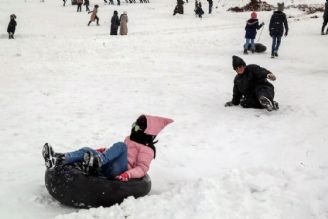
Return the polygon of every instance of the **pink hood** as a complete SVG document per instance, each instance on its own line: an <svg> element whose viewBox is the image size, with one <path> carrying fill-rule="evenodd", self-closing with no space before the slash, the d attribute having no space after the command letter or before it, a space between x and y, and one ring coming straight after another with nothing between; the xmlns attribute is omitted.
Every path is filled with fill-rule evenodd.
<svg viewBox="0 0 328 219"><path fill-rule="evenodd" d="M160 131L166 127L169 124L173 122L173 120L168 118L161 117L155 116L145 115L145 116L147 120L147 127L144 133L151 135L158 135Z"/></svg>

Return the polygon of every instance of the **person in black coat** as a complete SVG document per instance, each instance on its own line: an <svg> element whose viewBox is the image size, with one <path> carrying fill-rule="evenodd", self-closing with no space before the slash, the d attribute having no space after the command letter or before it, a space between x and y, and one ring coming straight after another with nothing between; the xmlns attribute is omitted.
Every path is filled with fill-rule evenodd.
<svg viewBox="0 0 328 219"><path fill-rule="evenodd" d="M203 8L202 10L202 5L200 1L198 3L197 0L195 2L195 11L194 9L196 16L197 14L199 18L202 18L202 16L204 13Z"/></svg>
<svg viewBox="0 0 328 219"><path fill-rule="evenodd" d="M209 4L209 14L211 14L213 5L213 0L207 0Z"/></svg>
<svg viewBox="0 0 328 219"><path fill-rule="evenodd" d="M284 3L279 4L278 2L278 10L274 12L272 16L271 17L269 27L270 36L271 36L273 40L272 43L271 58L277 57L278 55L278 50L281 42L281 38L283 35L285 29L285 36L289 35L288 34L288 25L287 18L285 13L283 13L284 5Z"/></svg>
<svg viewBox="0 0 328 219"><path fill-rule="evenodd" d="M17 24L16 20L15 22L16 17L17 16L13 14L11 15L10 16L10 21L7 28L7 31L9 35L9 39L14 39L14 35Z"/></svg>
<svg viewBox="0 0 328 219"><path fill-rule="evenodd" d="M326 24L327 26L328 20L328 0L327 0L325 4L325 9L323 17L324 22L323 20L323 23L321 33L323 35L324 35L324 31ZM326 31L326 34L328 34L328 28Z"/></svg>
<svg viewBox="0 0 328 219"><path fill-rule="evenodd" d="M174 15L178 14L176 13L183 14L184 14L184 5L183 7L184 1L182 0L177 0L177 4L174 10L173 16Z"/></svg>
<svg viewBox="0 0 328 219"><path fill-rule="evenodd" d="M260 25L258 20L256 12L252 12L251 15L251 19L248 20L245 27L246 34L245 35L246 42L244 45L244 54L248 54L247 49L248 51L249 45L250 43L251 45L251 50L253 54L255 51L255 46L254 41L256 37L257 31L259 29L264 25L263 21Z"/></svg>
<svg viewBox="0 0 328 219"><path fill-rule="evenodd" d="M90 3L89 0L84 0L84 4L86 7L86 11L89 12L90 11L89 7Z"/></svg>
<svg viewBox="0 0 328 219"><path fill-rule="evenodd" d="M118 29L118 28L120 25L120 20L118 16L118 12L115 10L113 15L111 19L111 26L110 35L117 35Z"/></svg>
<svg viewBox="0 0 328 219"><path fill-rule="evenodd" d="M266 69L254 64L248 65L238 56L233 56L232 58L233 60L232 65L237 74L234 80L233 93L233 99L225 104L226 107L235 106L240 104L243 108L264 108L270 111L278 109L278 103L274 101L274 86L268 82L268 79L274 81L276 78L271 72Z"/></svg>

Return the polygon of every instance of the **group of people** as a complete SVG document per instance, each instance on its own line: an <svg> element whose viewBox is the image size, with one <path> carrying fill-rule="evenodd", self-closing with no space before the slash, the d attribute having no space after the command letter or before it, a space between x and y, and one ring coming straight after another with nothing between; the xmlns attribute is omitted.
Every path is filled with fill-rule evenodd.
<svg viewBox="0 0 328 219"><path fill-rule="evenodd" d="M118 18L118 12L115 10L111 19L110 35L118 35L118 29L120 29L119 33L121 34L119 35L127 35L128 33L128 26L127 28L128 18L127 13L125 10ZM93 10L88 12L89 13L91 13L91 15L90 19L88 23L88 27L92 22L96 21L96 25L99 25L99 17L97 16L99 5L95 5Z"/></svg>
<svg viewBox="0 0 328 219"><path fill-rule="evenodd" d="M202 5L201 1L195 0L195 7L194 11L197 17L202 18L202 16L204 13L203 8L202 10ZM184 14L184 8L183 6L185 2L182 0L177 0L177 4L175 8L174 7L173 15L176 15L177 13L182 14ZM207 0L209 5L209 14L211 14L212 13L213 1L214 0ZM189 2L187 1L186 1L187 3Z"/></svg>
<svg viewBox="0 0 328 219"><path fill-rule="evenodd" d="M127 13L125 10L118 18L118 12L115 10L111 19L111 24L110 35L118 35L118 28L120 28L120 35L127 35L128 31L127 22L128 24L128 18Z"/></svg>
<svg viewBox="0 0 328 219"><path fill-rule="evenodd" d="M280 45L282 36L284 35L287 36L289 28L288 27L287 17L285 13L283 12L284 8L284 3L278 3L278 8L276 12L275 10L273 14L271 17L269 27L269 31L271 38L272 36L271 58L279 57L278 56L278 52ZM256 37L257 33L257 29L258 30L264 26L264 22L263 21L260 25L259 22L256 12L252 12L251 14L251 18L246 22L245 31L246 32L245 37L246 41L244 45L244 54L248 54L248 50L250 46L252 53L256 52L255 51L255 45L254 41Z"/></svg>

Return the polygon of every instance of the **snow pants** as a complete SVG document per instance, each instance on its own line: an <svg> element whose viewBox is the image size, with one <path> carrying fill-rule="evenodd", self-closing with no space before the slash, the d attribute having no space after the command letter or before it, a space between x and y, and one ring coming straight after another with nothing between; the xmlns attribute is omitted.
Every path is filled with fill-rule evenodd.
<svg viewBox="0 0 328 219"><path fill-rule="evenodd" d="M76 151L66 153L65 155L64 164L70 164L84 161L83 160L85 152L89 152L95 156L100 157L101 167L101 172L105 177L113 178L123 172L127 171L128 167L127 149L127 145L122 142L117 142L110 147L102 153L95 150L91 148L87 147L82 148Z"/></svg>
<svg viewBox="0 0 328 219"><path fill-rule="evenodd" d="M266 97L273 103L274 95L274 88L273 86L265 85L259 85L255 88L255 92L252 94L245 95L241 100L240 103L241 106L245 108L263 108L259 101L259 99L261 96L265 96Z"/></svg>

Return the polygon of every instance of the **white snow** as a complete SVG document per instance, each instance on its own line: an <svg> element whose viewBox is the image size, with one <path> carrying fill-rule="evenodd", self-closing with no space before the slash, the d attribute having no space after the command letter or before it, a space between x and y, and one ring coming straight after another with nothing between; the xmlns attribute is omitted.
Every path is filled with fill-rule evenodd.
<svg viewBox="0 0 328 219"><path fill-rule="evenodd" d="M0 152L1 156L0 175L0 218L117 218L238 219L328 219L328 103L327 50L328 36L321 36L322 13L317 13L319 19L311 19L309 15L295 9L285 11L289 18L290 34L283 38L278 59L270 59L271 38L268 33L268 25L272 12L258 12L258 18L266 23L264 29L258 32L258 39L268 47L268 52L243 56L244 26L250 13L231 13L226 11L229 6L245 5L248 1L227 0L215 1L213 15L207 15L207 2L203 0L203 7L206 13L203 19L196 18L193 12L194 0L185 5L185 14L172 16L175 0L151 0L150 4L126 4L123 0L121 6L104 5L102 0L91 1L91 5L99 3L100 26L86 25L89 19L84 7L82 13L76 13L76 6L62 6L62 1L16 0L0 0L0 64L1 68L0 93ZM157 157L153 162L149 174L152 180L152 189L149 195L140 199L128 198L120 205L82 210L62 206L49 195L44 185L44 164L41 154L41 147L46 142L51 143L58 152L70 151L83 146L99 147L108 146L117 141L122 141L129 132L132 122L142 113L169 117L176 120L158 136ZM231 99L234 74L231 64L231 55L240 55L248 64L255 63L270 70L278 77L275 83L276 99L280 104L280 110L275 112L237 107L225 108L223 104ZM109 36L110 21L114 8L121 13L126 10L129 17L129 36ZM12 13L17 14L16 40L7 40L6 28ZM286 4L323 4L324 0L289 0ZM274 4L279 1L267 0Z"/></svg>

